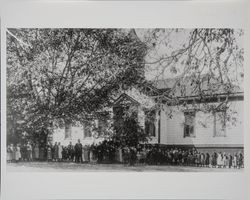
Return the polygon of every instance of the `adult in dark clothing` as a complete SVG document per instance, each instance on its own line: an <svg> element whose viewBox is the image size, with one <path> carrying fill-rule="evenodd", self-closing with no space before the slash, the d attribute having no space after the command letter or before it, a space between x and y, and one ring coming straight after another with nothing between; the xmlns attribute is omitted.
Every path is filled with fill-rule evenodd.
<svg viewBox="0 0 250 200"><path fill-rule="evenodd" d="M69 159L70 161L74 161L74 145L73 147L72 142L70 142L68 146L68 151Z"/></svg>
<svg viewBox="0 0 250 200"><path fill-rule="evenodd" d="M209 165L210 158L210 154L208 153L206 153L205 156L205 166L208 167Z"/></svg>
<svg viewBox="0 0 250 200"><path fill-rule="evenodd" d="M216 167L217 163L217 154L215 151L212 155L212 167Z"/></svg>
<svg viewBox="0 0 250 200"><path fill-rule="evenodd" d="M58 146L56 141L53 147L53 159L54 161L58 161Z"/></svg>
<svg viewBox="0 0 250 200"><path fill-rule="evenodd" d="M44 161L45 159L45 149L43 145L41 145L39 149L39 159L40 161Z"/></svg>
<svg viewBox="0 0 250 200"><path fill-rule="evenodd" d="M47 157L47 161L52 161L52 146L49 142L46 147Z"/></svg>
<svg viewBox="0 0 250 200"><path fill-rule="evenodd" d="M32 146L30 142L28 142L26 146L27 150L27 155L28 161L32 161L33 157L32 159Z"/></svg>
<svg viewBox="0 0 250 200"><path fill-rule="evenodd" d="M67 161L68 159L68 151L67 147L62 147L62 161Z"/></svg>
<svg viewBox="0 0 250 200"><path fill-rule="evenodd" d="M21 145L21 147L20 152L21 150L21 156L23 161L27 161L28 159L28 154L27 156L28 152L27 154L27 148L25 144Z"/></svg>
<svg viewBox="0 0 250 200"><path fill-rule="evenodd" d="M229 168L233 167L232 166L233 157L230 153L229 155Z"/></svg>
<svg viewBox="0 0 250 200"><path fill-rule="evenodd" d="M82 145L80 141L80 139L78 139L78 141L75 145L75 162L78 163L82 162Z"/></svg>

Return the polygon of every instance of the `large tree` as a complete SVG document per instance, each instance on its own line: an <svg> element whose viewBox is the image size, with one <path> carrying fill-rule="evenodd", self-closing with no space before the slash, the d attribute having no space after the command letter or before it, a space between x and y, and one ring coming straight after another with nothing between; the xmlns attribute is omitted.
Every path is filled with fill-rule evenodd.
<svg viewBox="0 0 250 200"><path fill-rule="evenodd" d="M229 97L243 91L244 67L243 69L244 55L243 40L244 32L240 29L229 29L203 28L199 29L137 29L137 33L148 48L148 52L146 58L146 75L148 79L151 79L152 85L164 88L163 85L169 89L160 91L157 98L159 103L166 102L166 98L173 105L185 106L189 108L190 104L187 104L187 97L193 96L192 107L205 112L214 112L227 109L227 119L232 122L235 120L234 114L237 114L237 110L228 109L230 102ZM222 94L223 92L223 98L215 98ZM218 103L212 103L215 99Z"/></svg>
<svg viewBox="0 0 250 200"><path fill-rule="evenodd" d="M133 30L127 31L120 29L9 29L7 32L7 93L8 115L8 131L12 133L25 130L31 138L35 134L42 134L46 138L49 132L49 127L54 123L60 124L68 121L72 123L88 120L90 116L97 115L112 103L114 95L121 87L129 87L139 84L144 81L144 57L146 53L146 47L138 38Z"/></svg>

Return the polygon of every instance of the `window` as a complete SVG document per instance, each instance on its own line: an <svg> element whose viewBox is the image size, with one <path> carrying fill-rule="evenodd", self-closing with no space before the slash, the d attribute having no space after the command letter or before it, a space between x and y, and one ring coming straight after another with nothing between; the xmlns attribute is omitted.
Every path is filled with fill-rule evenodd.
<svg viewBox="0 0 250 200"><path fill-rule="evenodd" d="M155 120L156 116L156 112L154 111L147 111L149 112L145 112L146 116L145 123L145 131L148 136L150 136L155 137L156 135L155 121L156 119Z"/></svg>
<svg viewBox="0 0 250 200"><path fill-rule="evenodd" d="M90 124L86 123L84 125L84 138L89 137L93 136L92 135L91 131L91 127Z"/></svg>
<svg viewBox="0 0 250 200"><path fill-rule="evenodd" d="M147 121L145 123L145 131L148 136L156 137L154 136L156 136L155 129L155 124L153 122Z"/></svg>
<svg viewBox="0 0 250 200"><path fill-rule="evenodd" d="M195 123L195 112L191 111L187 111L189 112L184 112L185 121L184 122L184 137L195 137L194 127Z"/></svg>
<svg viewBox="0 0 250 200"><path fill-rule="evenodd" d="M65 139L71 139L72 133L72 124L69 122L65 122Z"/></svg>
<svg viewBox="0 0 250 200"><path fill-rule="evenodd" d="M105 135L105 134L107 131L108 126L108 122L107 119L99 119L98 122L99 122L98 125L98 131L97 129L99 136Z"/></svg>
<svg viewBox="0 0 250 200"><path fill-rule="evenodd" d="M213 113L214 121L214 137L225 137L226 135L226 111L224 110L220 111L218 111Z"/></svg>
<svg viewBox="0 0 250 200"><path fill-rule="evenodd" d="M161 133L160 135L161 131L161 111L159 111L158 114L159 115L158 122L158 143L162 142L161 141Z"/></svg>

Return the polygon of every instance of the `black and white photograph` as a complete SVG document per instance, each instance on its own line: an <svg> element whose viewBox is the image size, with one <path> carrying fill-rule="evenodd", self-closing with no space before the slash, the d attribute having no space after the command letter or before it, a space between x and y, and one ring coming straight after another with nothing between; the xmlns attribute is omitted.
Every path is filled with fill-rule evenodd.
<svg viewBox="0 0 250 200"><path fill-rule="evenodd" d="M8 27L6 31L6 136L6 156L8 172L47 172L51 171L72 172L201 172L244 172L244 66L244 29L234 28L42 28L14 28Z"/></svg>
<svg viewBox="0 0 250 200"><path fill-rule="evenodd" d="M250 137L248 133L250 129L249 117L250 81L250 27L249 2L245 0L219 0L139 1L51 0L47 1L33 0L4 0L0 2L1 32L1 171L0 198L6 200L78 200L89 199L170 200L174 199L185 200L243 200L250 199L250 172L249 167Z"/></svg>

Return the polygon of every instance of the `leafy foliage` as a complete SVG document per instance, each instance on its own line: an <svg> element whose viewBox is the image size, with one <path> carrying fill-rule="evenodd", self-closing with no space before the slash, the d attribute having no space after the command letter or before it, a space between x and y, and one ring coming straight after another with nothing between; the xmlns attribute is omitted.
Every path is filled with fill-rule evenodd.
<svg viewBox="0 0 250 200"><path fill-rule="evenodd" d="M243 40L244 32L240 29L224 29L203 28L199 29L158 29L136 30L144 33L143 41L147 44L149 50L146 59L147 78L157 85L159 81L170 88L159 95L158 102L161 103L166 97L170 97L172 104L189 109L192 107L198 111L209 112L215 112L225 108L229 119L231 115L235 115L235 111L228 109L230 106L230 95L243 91L244 68L243 67L244 57ZM190 97L195 96L191 105L187 105L187 101L180 101L180 98ZM224 94L223 98L216 98L220 94ZM213 104L208 97L213 98Z"/></svg>
<svg viewBox="0 0 250 200"><path fill-rule="evenodd" d="M113 140L119 144L120 144L121 147L132 147L137 148L138 144L143 143L148 141L148 136L143 129L139 124L136 118L132 116L128 117L125 117L122 124L121 122L120 125L116 127L115 134L112 139Z"/></svg>
<svg viewBox="0 0 250 200"><path fill-rule="evenodd" d="M120 29L9 29L7 36L7 81L8 127L13 131L22 125L14 123L20 120L29 133L33 130L40 132L44 128L52 127L52 122L62 123L66 120L75 121L83 121L94 115L111 105L115 93L123 86L129 87L138 84L144 80L144 75L143 71L146 48L140 40L131 32L127 33Z"/></svg>

